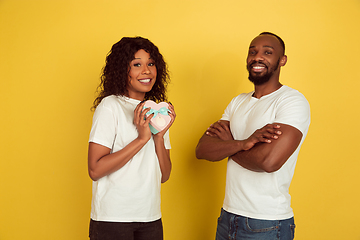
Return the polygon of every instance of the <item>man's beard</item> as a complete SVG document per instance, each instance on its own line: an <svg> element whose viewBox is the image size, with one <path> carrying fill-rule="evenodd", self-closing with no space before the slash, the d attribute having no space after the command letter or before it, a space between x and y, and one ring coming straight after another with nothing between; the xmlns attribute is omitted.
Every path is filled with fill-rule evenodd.
<svg viewBox="0 0 360 240"><path fill-rule="evenodd" d="M269 81L272 76L273 75L275 70L278 68L280 60L280 57L279 59L274 67L275 68L269 68L263 63L261 64L264 64L266 66L267 72L266 74L261 76L253 75L250 72L249 67L248 70L249 74L248 79L255 85L261 85ZM250 67L254 64L258 63L262 63L260 62L253 61L249 66Z"/></svg>

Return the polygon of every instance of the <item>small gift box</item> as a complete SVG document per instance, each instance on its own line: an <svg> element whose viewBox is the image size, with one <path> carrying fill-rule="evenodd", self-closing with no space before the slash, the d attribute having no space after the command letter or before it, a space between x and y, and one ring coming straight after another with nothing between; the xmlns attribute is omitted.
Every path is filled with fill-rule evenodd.
<svg viewBox="0 0 360 240"><path fill-rule="evenodd" d="M154 134L156 134L161 131L165 128L167 127L171 120L170 116L168 114L169 110L168 108L169 104L165 102L161 102L158 104L151 100L147 100L145 103L144 108L152 108L145 114L147 115L154 114L154 115L151 119L149 124L151 132Z"/></svg>

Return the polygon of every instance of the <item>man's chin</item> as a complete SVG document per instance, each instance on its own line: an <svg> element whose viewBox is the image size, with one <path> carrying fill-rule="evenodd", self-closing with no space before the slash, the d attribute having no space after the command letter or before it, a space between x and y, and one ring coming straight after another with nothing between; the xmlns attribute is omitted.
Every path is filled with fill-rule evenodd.
<svg viewBox="0 0 360 240"><path fill-rule="evenodd" d="M260 85L264 84L269 81L270 77L268 76L255 77L250 75L249 75L248 79L255 85L259 86Z"/></svg>

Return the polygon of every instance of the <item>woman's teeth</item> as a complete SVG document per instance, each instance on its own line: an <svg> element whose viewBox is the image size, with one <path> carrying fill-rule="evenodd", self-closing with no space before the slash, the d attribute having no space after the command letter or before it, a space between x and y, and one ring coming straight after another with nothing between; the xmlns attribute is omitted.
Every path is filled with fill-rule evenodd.
<svg viewBox="0 0 360 240"><path fill-rule="evenodd" d="M149 83L150 81L150 79L143 79L139 80L141 83Z"/></svg>

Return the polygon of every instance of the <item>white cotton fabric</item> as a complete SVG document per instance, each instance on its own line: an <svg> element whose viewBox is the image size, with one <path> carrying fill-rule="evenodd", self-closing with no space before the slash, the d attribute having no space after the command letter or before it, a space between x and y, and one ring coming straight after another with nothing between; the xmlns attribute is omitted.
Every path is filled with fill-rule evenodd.
<svg viewBox="0 0 360 240"><path fill-rule="evenodd" d="M151 138L141 150L125 165L120 169L113 173L93 182L91 213L91 219L98 221L127 222L148 222L157 220L161 218L160 201L161 175L160 167L156 153L153 138ZM139 136L136 127L133 123L134 117L134 109L141 101L121 96L116 96L112 95L103 99L96 109L93 118L92 128L90 134L89 142L93 142L104 146L111 149L111 153L119 151ZM165 149L170 149L169 131L164 136Z"/></svg>
<svg viewBox="0 0 360 240"><path fill-rule="evenodd" d="M270 173L250 171L244 168L229 158L227 166L227 172L225 196L223 207L226 211L236 214L252 218L268 220L281 220L293 217L293 212L290 204L291 198L289 192L289 187L293 176L296 163L300 148L307 134L310 122L310 108L308 102L301 93L287 86L283 86L276 91L264 96L259 99L252 97L254 92L246 93L240 95L234 98L227 107L221 119L229 121L232 134L235 140L243 140L251 136L253 132L269 123L280 123L289 125L294 127L301 131L303 135L301 142L296 150L286 162L278 171Z"/></svg>

